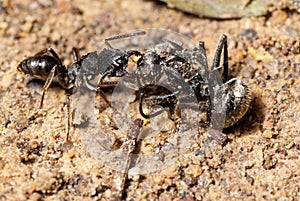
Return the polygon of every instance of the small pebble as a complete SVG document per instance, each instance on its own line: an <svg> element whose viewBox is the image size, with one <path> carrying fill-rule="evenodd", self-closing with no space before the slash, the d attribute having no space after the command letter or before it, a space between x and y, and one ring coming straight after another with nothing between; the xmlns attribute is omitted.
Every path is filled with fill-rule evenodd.
<svg viewBox="0 0 300 201"><path fill-rule="evenodd" d="M40 144L36 141L33 141L31 144L31 148L36 149L39 145Z"/></svg>
<svg viewBox="0 0 300 201"><path fill-rule="evenodd" d="M268 139L271 139L273 137L274 133L273 131L269 130L264 130L263 135L262 133L263 137L264 137Z"/></svg>

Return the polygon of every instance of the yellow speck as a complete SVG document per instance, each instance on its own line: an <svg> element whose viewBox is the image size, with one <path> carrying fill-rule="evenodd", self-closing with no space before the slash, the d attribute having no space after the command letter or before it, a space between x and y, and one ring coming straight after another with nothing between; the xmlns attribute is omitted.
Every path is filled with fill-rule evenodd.
<svg viewBox="0 0 300 201"><path fill-rule="evenodd" d="M143 122L143 126L145 126L150 123L150 119L144 119Z"/></svg>
<svg viewBox="0 0 300 201"><path fill-rule="evenodd" d="M68 158L72 159L73 157L74 159L75 155L73 152L69 152L68 154Z"/></svg>
<svg viewBox="0 0 300 201"><path fill-rule="evenodd" d="M145 147L145 151L151 153L155 150L154 149L153 145L149 144L146 144Z"/></svg>
<svg viewBox="0 0 300 201"><path fill-rule="evenodd" d="M273 137L273 131L269 130L265 130L262 135L264 135L262 136L269 139Z"/></svg>

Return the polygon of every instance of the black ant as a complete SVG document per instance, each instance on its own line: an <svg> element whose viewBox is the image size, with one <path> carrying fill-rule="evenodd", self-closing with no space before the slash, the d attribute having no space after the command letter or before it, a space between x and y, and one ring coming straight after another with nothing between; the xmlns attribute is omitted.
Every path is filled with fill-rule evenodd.
<svg viewBox="0 0 300 201"><path fill-rule="evenodd" d="M209 100L207 113L211 113L209 116L215 115L215 117L222 113L226 115L224 124L220 123L219 128L230 127L243 117L248 110L251 100L251 93L247 85L239 78L228 79L228 60L227 39L227 35L222 35L217 47L212 66L209 71L207 62L206 51L204 46L204 42L200 41L199 46L190 51L184 48L180 45L174 42L167 40L160 44L156 44L154 48L146 50L143 55L138 61L137 65L138 81L141 96L140 105L140 113L145 119L160 114L163 110L157 112L153 114L149 115L144 112L142 105L144 101L151 105L174 106L179 98L184 99L184 95L188 100L191 95L195 95L198 103L197 107L199 108L199 104L205 100ZM142 89L152 85L157 84L164 74L167 74L167 79L163 81L166 82L170 91L163 95L157 95L145 97L147 95ZM184 80L188 87L184 89L184 94L181 93L183 86L176 74L171 71L175 70ZM219 69L223 69L222 79L218 79ZM220 65L223 51L223 66Z"/></svg>
<svg viewBox="0 0 300 201"><path fill-rule="evenodd" d="M66 90L68 114L68 124L66 141L68 141L69 131L71 123L69 118L70 112L70 96L73 92L75 85L83 83L91 90L99 92L106 102L110 104L101 90L100 91L101 86L106 84L103 80L107 77L121 77L128 74L126 70L128 62L128 58L134 55L139 56L142 54L137 51L126 51L118 49L113 49L108 42L108 41L117 39L121 36L118 36L105 39L105 43L110 48L105 48L99 53L95 51L80 57L77 49L73 47L73 55L74 63L67 68L62 62L57 53L51 48L47 48L39 52L33 56L25 59L17 67L18 71L22 72L38 79L45 81L43 92L40 103L40 108L42 108L45 94L53 81L58 83ZM145 32L141 31L133 33L121 35L123 37L131 37L131 36L144 34ZM97 87L89 82L99 75L101 75Z"/></svg>
<svg viewBox="0 0 300 201"><path fill-rule="evenodd" d="M251 98L248 87L239 78L234 78L228 81L228 61L227 38L224 34L218 45L211 70L208 70L206 51L204 47L204 42L199 42L199 47L195 48L191 51L185 49L180 45L174 42L166 40L164 43L158 44L152 49L145 50L144 53L134 50L113 49L107 41L145 34L144 30L136 33L125 34L109 38L104 41L109 48L105 48L99 53L95 51L88 54L80 58L77 50L73 47L73 57L75 62L66 68L57 54L53 49L49 48L43 50L35 55L24 60L16 67L20 71L45 81L44 88L40 104L40 108L42 107L45 94L53 80L59 83L66 91L67 97L68 117L70 113L70 97L76 85L84 83L85 86L91 90L98 91L107 103L109 102L100 89L102 85L105 85L104 79L107 77L122 77L130 74L126 71L128 64L128 59L132 56L138 56L137 67L137 83L139 90L140 99L139 106L140 113L145 119L160 113L149 115L144 113L142 105L144 101L164 105L175 105L178 85L175 77L171 72L167 76L167 84L171 86L171 92L164 95L158 95L154 97L145 97L147 85L152 85L151 80L159 80L164 72L167 72L170 68L175 69L190 87L186 89L188 94L195 94L198 101L210 97L212 104L208 110L214 110L213 106L216 102L219 104L225 106L227 116L225 123L225 127L229 127L235 123L247 112ZM216 81L215 77L216 73L222 67L224 69L223 77L226 83ZM100 75L98 85L91 84L90 82ZM69 116L68 120L67 141L71 124ZM223 66L220 67L221 54L223 50Z"/></svg>
<svg viewBox="0 0 300 201"><path fill-rule="evenodd" d="M69 130L71 125L70 118L70 97L74 92L78 85L82 85L93 91L99 92L106 102L110 104L101 90L101 87L106 84L105 78L110 77L122 77L133 74L127 72L128 62L131 56L135 56L139 57L136 63L136 84L138 88L139 100L139 112L143 118L148 118L160 114L161 111L151 114L145 114L143 106L144 102L154 105L160 105L168 107L172 107L183 102L189 104L189 97L195 94L196 100L196 105L188 105L199 109L201 102L209 102L207 112L211 118L210 121L214 121L213 116L218 116L218 113L225 113L226 115L224 127L228 127L234 124L244 116L248 109L251 99L249 87L242 80L235 78L228 80L228 61L227 38L224 34L218 44L212 66L209 70L208 67L206 53L204 42L200 42L192 51L185 49L180 45L172 41L166 40L162 43L157 44L152 48L144 51L116 49L112 48L108 42L114 40L132 36L145 34L145 32L136 32L136 33L120 35L106 39L105 42L108 48L104 48L101 52L92 52L80 57L77 49L73 48L73 56L74 62L68 68L64 65L56 52L51 48L44 49L33 56L24 60L18 65L17 69L24 73L45 81L40 104L40 108L42 108L45 94L53 81L57 82L66 90L68 117L68 124L66 140L68 142L69 134ZM140 131L144 122L140 119L136 119L132 124L128 130L126 139L122 146L122 153L126 159L125 164L125 172L120 186L121 194L121 198L125 196L125 184L128 174L128 170L132 164L131 156L140 140ZM153 90L153 86L162 79L164 77L165 84L169 86L168 90L162 92ZM187 88L180 89L179 76L186 83ZM220 69L223 69L223 79L224 83L217 78ZM216 138L222 141L227 140L216 131ZM99 77L97 85L92 83L93 80ZM223 66L220 65L223 51ZM220 112L217 109L226 110ZM172 71L173 69L177 74Z"/></svg>

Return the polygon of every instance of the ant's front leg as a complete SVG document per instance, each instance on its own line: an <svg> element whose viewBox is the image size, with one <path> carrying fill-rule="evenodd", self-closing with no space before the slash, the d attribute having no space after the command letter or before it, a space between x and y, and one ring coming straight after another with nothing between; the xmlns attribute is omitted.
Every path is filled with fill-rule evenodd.
<svg viewBox="0 0 300 201"><path fill-rule="evenodd" d="M139 111L142 117L146 119L151 119L149 118L155 117L159 115L165 111L166 110L162 109L150 115L145 113L143 109L143 103L146 102L151 103L151 105L175 105L177 101L176 96L177 92L172 93L165 95L160 95L147 98L144 96L146 95L144 89L148 86L142 86L141 79L139 73L137 73L137 83L139 90L139 98L140 96L139 103Z"/></svg>
<svg viewBox="0 0 300 201"><path fill-rule="evenodd" d="M101 87L106 85L106 82L102 82L105 78L110 76L119 77L126 75L128 75L128 73L126 70L127 65L128 61L128 58L134 55L135 56L142 56L142 55L139 51L131 50L127 52L124 58L123 57L119 57L115 58L114 59L111 64L111 65L107 71L103 73L98 82L97 89L98 93L99 92L101 97L111 106L111 104L107 99L105 96L105 95L101 89ZM117 72L120 72L120 74L117 74Z"/></svg>

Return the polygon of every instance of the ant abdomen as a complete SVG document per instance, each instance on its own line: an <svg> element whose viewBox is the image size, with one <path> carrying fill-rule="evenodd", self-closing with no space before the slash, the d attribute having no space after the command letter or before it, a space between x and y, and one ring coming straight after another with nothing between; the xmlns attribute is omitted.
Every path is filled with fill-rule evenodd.
<svg viewBox="0 0 300 201"><path fill-rule="evenodd" d="M24 60L19 64L17 68L19 71L32 76L37 77L42 80L45 82L50 72L56 64L57 66L58 64L57 60L52 57L48 55L44 55L42 56L34 57L30 57Z"/></svg>

